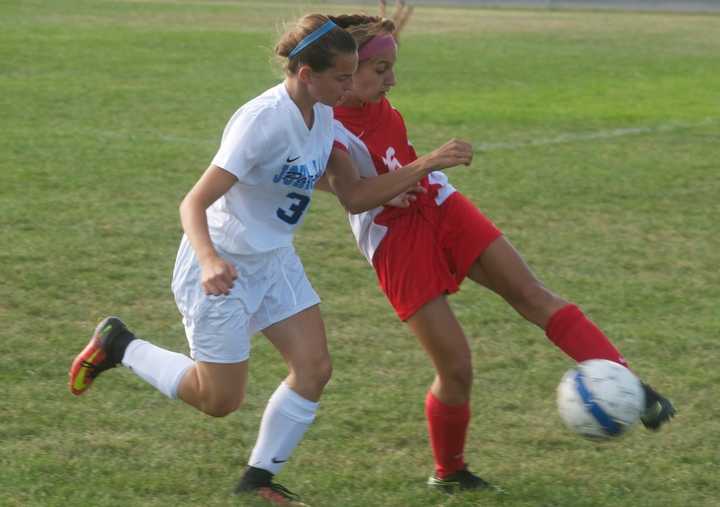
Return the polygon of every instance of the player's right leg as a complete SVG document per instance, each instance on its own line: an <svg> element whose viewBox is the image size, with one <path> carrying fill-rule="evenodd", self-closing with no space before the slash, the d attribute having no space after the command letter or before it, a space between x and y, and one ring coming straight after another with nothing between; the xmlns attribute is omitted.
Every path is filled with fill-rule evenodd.
<svg viewBox="0 0 720 507"><path fill-rule="evenodd" d="M468 274L470 278L500 295L520 314L528 320L545 330L547 337L570 357L578 362L590 359L606 359L628 366L624 358L602 330L583 313L581 309L550 291L536 278L519 253L505 237L500 237L493 242L472 265ZM646 397L646 409L641 419L644 425L651 430L657 430L674 416L675 410L671 402L648 386L643 384Z"/></svg>
<svg viewBox="0 0 720 507"><path fill-rule="evenodd" d="M467 339L448 303L445 295L440 295L423 306L407 320L407 324L416 336L435 366L436 376L426 398L426 413L430 441L435 461L435 472L428 480L428 486L450 493L460 490L478 490L490 488L488 483L468 470L464 457L465 440L470 419L470 405L469 401L472 383L472 364L470 347Z"/></svg>
<svg viewBox="0 0 720 507"><path fill-rule="evenodd" d="M138 376L172 399L179 398L209 415L218 417L226 415L237 409L243 401L248 368L246 360L233 363L195 362L187 356L161 348L135 336L118 317L107 317L100 322L87 345L76 357L72 363L69 374L71 391L77 395L84 394L102 372L121 364L129 368Z"/></svg>
<svg viewBox="0 0 720 507"><path fill-rule="evenodd" d="M656 391L650 386L643 382L642 384L645 394L645 411L641 417L641 421L646 428L652 431L658 431L662 425L669 421L675 415L676 411L671 401Z"/></svg>
<svg viewBox="0 0 720 507"><path fill-rule="evenodd" d="M193 367L189 369L180 382L177 391L178 398L208 415L215 417L223 417L237 410L243 403L246 389L248 373L248 360L235 363L213 363L197 361Z"/></svg>

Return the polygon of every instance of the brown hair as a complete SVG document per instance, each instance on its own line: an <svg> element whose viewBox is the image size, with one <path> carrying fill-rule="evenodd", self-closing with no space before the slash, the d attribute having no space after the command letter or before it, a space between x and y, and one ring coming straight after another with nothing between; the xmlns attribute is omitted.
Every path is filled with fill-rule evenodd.
<svg viewBox="0 0 720 507"><path fill-rule="evenodd" d="M353 37L339 26L334 28L322 37L305 48L292 58L289 58L290 53L300 44L303 39L332 18L321 14L309 14L299 19L293 28L287 30L277 43L275 49L276 54L284 59L283 68L286 73L295 74L302 65L309 65L315 72L321 72L333 66L335 57L338 53L354 53L357 49L357 45Z"/></svg>
<svg viewBox="0 0 720 507"><path fill-rule="evenodd" d="M361 47L371 39L378 35L393 34L396 28L394 22L389 19L376 16L358 15L341 15L337 16L327 16L333 21L352 35L359 48Z"/></svg>

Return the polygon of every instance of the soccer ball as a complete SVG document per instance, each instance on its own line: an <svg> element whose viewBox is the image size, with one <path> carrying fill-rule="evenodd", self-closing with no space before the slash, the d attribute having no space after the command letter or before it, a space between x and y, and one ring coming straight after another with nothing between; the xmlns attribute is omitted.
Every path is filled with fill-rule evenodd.
<svg viewBox="0 0 720 507"><path fill-rule="evenodd" d="M583 361L565 373L557 389L557 403L560 416L568 428L587 438L600 440L618 437L628 431L639 419L645 407L645 395L639 379L629 370L618 363L601 359Z"/></svg>

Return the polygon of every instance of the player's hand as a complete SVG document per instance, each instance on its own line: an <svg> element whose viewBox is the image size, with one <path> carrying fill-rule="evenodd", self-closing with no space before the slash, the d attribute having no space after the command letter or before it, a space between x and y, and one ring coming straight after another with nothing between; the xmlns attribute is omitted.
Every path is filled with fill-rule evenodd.
<svg viewBox="0 0 720 507"><path fill-rule="evenodd" d="M417 199L417 195L422 193L426 193L427 189L418 182L415 186L400 194L386 203L385 202L385 206L395 207L400 208L405 208L409 207L411 203Z"/></svg>
<svg viewBox="0 0 720 507"><path fill-rule="evenodd" d="M236 269L233 264L219 256L215 256L206 260L201 264L202 274L201 284L206 294L216 296L229 294L235 280L238 277Z"/></svg>
<svg viewBox="0 0 720 507"><path fill-rule="evenodd" d="M471 144L465 141L456 139L452 139L428 155L429 161L433 168L442 169L448 168L460 165L470 165L473 158L473 148Z"/></svg>
<svg viewBox="0 0 720 507"><path fill-rule="evenodd" d="M409 20L413 12L413 7L407 4L405 0L396 0L395 5L395 9L390 19L395 23L395 31L392 33L397 43L401 32ZM387 13L387 4L386 0L379 0L379 11L380 17L385 18Z"/></svg>

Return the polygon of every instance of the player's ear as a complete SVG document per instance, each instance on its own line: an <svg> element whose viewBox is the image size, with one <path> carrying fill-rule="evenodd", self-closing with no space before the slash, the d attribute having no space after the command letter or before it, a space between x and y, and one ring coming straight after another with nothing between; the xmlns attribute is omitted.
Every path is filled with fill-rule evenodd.
<svg viewBox="0 0 720 507"><path fill-rule="evenodd" d="M311 80L313 71L309 65L301 65L297 72L298 79L303 83L307 85Z"/></svg>

